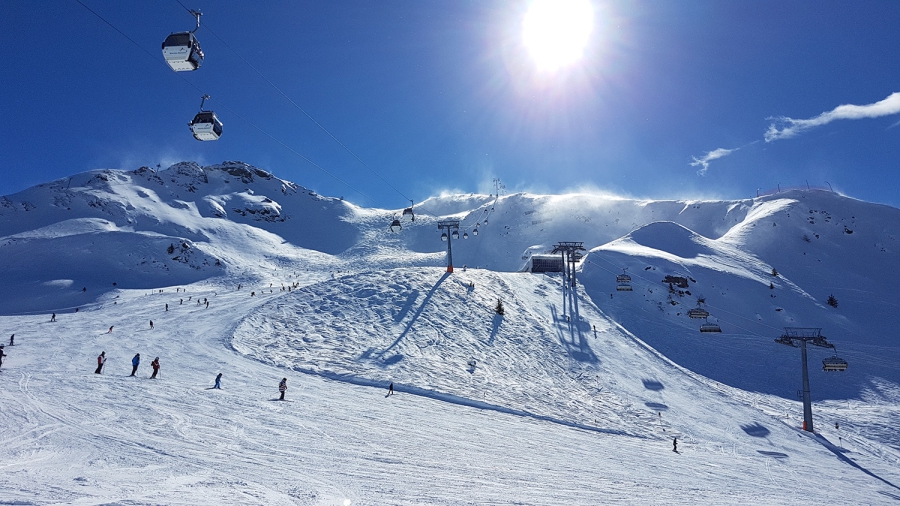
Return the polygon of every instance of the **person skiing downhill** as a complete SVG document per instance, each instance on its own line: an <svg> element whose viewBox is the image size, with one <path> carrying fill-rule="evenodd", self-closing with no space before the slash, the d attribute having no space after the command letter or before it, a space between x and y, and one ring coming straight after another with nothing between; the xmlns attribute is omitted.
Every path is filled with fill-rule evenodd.
<svg viewBox="0 0 900 506"><path fill-rule="evenodd" d="M677 437L673 438L673 452L678 452L677 447Z"/></svg>
<svg viewBox="0 0 900 506"><path fill-rule="evenodd" d="M105 355L105 351L102 351L100 355L97 358L97 367L95 371L95 374L101 374L102 369L104 364L105 364L106 359Z"/></svg>
<svg viewBox="0 0 900 506"><path fill-rule="evenodd" d="M134 356L132 360L133 370L130 376L135 376L135 374L138 368L140 361L140 355L139 353Z"/></svg>
<svg viewBox="0 0 900 506"><path fill-rule="evenodd" d="M151 367L153 368L153 372L150 378L155 379L160 368L159 357L156 357L151 363Z"/></svg>
<svg viewBox="0 0 900 506"><path fill-rule="evenodd" d="M287 378L283 378L279 384L280 398L279 400L284 400L285 393L287 389Z"/></svg>
<svg viewBox="0 0 900 506"><path fill-rule="evenodd" d="M0 367L2 367L3 357L7 356L4 352L4 346L2 345L0 345Z"/></svg>
<svg viewBox="0 0 900 506"><path fill-rule="evenodd" d="M213 388L217 389L221 389L220 384L221 376L222 378L222 373L218 373L218 374L215 379L215 384Z"/></svg>
<svg viewBox="0 0 900 506"><path fill-rule="evenodd" d="M51 322L55 322L56 320L56 316L54 312L51 317Z"/></svg>
<svg viewBox="0 0 900 506"><path fill-rule="evenodd" d="M388 396L389 395L393 395L394 391L393 384L392 381L389 386Z"/></svg>
<svg viewBox="0 0 900 506"><path fill-rule="evenodd" d="M152 330L154 329L154 325L152 320L150 320L150 329Z"/></svg>
<svg viewBox="0 0 900 506"><path fill-rule="evenodd" d="M110 327L107 333L110 334L111 334L113 330L113 326L110 326Z"/></svg>
<svg viewBox="0 0 900 506"><path fill-rule="evenodd" d="M14 345L14 335L13 333L10 337L9 345L12 346Z"/></svg>

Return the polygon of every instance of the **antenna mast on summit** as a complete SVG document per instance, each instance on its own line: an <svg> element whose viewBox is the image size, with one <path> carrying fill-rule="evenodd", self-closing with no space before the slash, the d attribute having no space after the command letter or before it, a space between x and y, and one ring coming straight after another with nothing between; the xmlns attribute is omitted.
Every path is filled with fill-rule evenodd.
<svg viewBox="0 0 900 506"><path fill-rule="evenodd" d="M499 197L501 191L505 190L505 185L503 185L500 179L501 178L493 178L494 192L497 197Z"/></svg>

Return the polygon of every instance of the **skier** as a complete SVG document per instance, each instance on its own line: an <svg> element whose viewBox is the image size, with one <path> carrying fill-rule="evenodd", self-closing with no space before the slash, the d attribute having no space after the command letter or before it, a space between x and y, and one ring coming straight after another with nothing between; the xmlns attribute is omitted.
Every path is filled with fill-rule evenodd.
<svg viewBox="0 0 900 506"><path fill-rule="evenodd" d="M101 374L101 371L106 360L105 353L105 351L102 351L100 355L97 357L97 361L98 365L95 371L95 374Z"/></svg>
<svg viewBox="0 0 900 506"><path fill-rule="evenodd" d="M184 298L180 299L180 305L183 305L183 299Z"/></svg>
<svg viewBox="0 0 900 506"><path fill-rule="evenodd" d="M139 353L134 356L132 360L133 370L130 376L135 376L135 374L138 368L140 361L140 355Z"/></svg>
<svg viewBox="0 0 900 506"><path fill-rule="evenodd" d="M392 381L389 386L388 396L389 395L393 395L394 391L393 384Z"/></svg>
<svg viewBox="0 0 900 506"><path fill-rule="evenodd" d="M284 400L284 396L287 389L287 378L283 378L279 384L280 398L279 400Z"/></svg>
<svg viewBox="0 0 900 506"><path fill-rule="evenodd" d="M7 356L4 352L4 346L2 345L0 345L0 367L2 367L2 365L3 357Z"/></svg>
<svg viewBox="0 0 900 506"><path fill-rule="evenodd" d="M207 310L209 306L209 302L207 300L206 305Z"/></svg>
<svg viewBox="0 0 900 506"><path fill-rule="evenodd" d="M113 330L113 326L110 326L110 327L107 333L110 334L111 334Z"/></svg>
<svg viewBox="0 0 900 506"><path fill-rule="evenodd" d="M154 325L152 320L150 320L150 329L152 330L154 329Z"/></svg>
<svg viewBox="0 0 900 506"><path fill-rule="evenodd" d="M213 388L217 389L221 389L220 384L221 376L222 378L222 373L218 373L218 374L215 379L215 384Z"/></svg>
<svg viewBox="0 0 900 506"><path fill-rule="evenodd" d="M159 370L160 366L159 361L159 357L156 357L151 363L151 367L153 368L153 372L150 378L155 379Z"/></svg>
<svg viewBox="0 0 900 506"><path fill-rule="evenodd" d="M678 452L677 447L677 437L673 438L673 452Z"/></svg>
<svg viewBox="0 0 900 506"><path fill-rule="evenodd" d="M10 338L10 340L9 345L12 346L14 345L14 334L12 334Z"/></svg>
<svg viewBox="0 0 900 506"><path fill-rule="evenodd" d="M54 312L51 317L51 322L55 322L56 320L56 316Z"/></svg>
<svg viewBox="0 0 900 506"><path fill-rule="evenodd" d="M165 307L165 311L168 311L168 305L166 302Z"/></svg>

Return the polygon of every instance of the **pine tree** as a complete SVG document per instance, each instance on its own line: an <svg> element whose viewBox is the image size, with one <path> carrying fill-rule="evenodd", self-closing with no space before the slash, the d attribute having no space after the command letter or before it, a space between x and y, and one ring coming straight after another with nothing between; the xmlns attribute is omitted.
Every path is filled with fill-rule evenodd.
<svg viewBox="0 0 900 506"><path fill-rule="evenodd" d="M772 276L777 277L779 274L777 270L773 267L772 272L771 271Z"/></svg>
<svg viewBox="0 0 900 506"><path fill-rule="evenodd" d="M772 290L774 289L774 284L770 282L769 289Z"/></svg>
<svg viewBox="0 0 900 506"><path fill-rule="evenodd" d="M499 315L503 316L505 314L505 310L501 299L498 299L497 304L495 308L495 312Z"/></svg>
<svg viewBox="0 0 900 506"><path fill-rule="evenodd" d="M835 308L839 307L838 306L838 302L836 298L832 294L828 296L827 303L827 304Z"/></svg>

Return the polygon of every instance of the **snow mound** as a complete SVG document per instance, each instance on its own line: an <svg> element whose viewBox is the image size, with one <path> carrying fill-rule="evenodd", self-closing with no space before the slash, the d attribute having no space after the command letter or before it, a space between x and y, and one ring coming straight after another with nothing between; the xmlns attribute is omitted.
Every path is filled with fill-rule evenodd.
<svg viewBox="0 0 900 506"><path fill-rule="evenodd" d="M684 259L696 258L702 255L710 256L717 253L710 240L695 233L682 225L672 222L654 222L637 229L626 236L623 240L629 240L638 245L666 252Z"/></svg>

